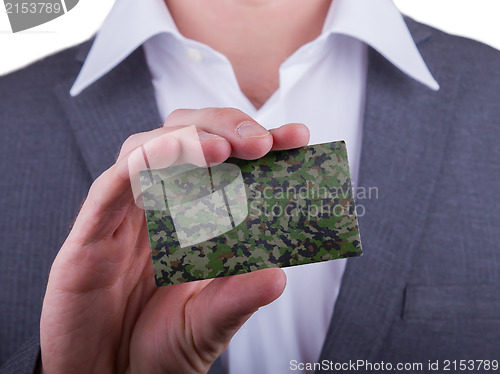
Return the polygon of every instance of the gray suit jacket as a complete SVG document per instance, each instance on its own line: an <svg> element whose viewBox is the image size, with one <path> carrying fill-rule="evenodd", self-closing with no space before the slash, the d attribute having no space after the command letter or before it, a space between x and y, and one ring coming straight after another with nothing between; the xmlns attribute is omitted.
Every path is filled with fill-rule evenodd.
<svg viewBox="0 0 500 374"><path fill-rule="evenodd" d="M425 366L429 360L500 359L500 217L497 213L500 200L500 53L478 43L450 36L408 20L411 31L429 68L442 86L439 92L432 91L404 75L374 51L370 52L359 186L378 188L378 197L361 201L367 213L359 220L365 256L348 260L342 285L320 359L342 362L361 359L376 362L422 362ZM128 135L161 125L146 64L141 49L76 98L71 98L68 93L89 48L87 44L65 51L0 79L0 176L0 252L0 363L5 363L0 373L32 371L38 355L38 324L43 295L50 266L93 179L112 164L121 144ZM211 370L215 373L223 372L218 361ZM283 363L283 372L287 371L289 363Z"/></svg>

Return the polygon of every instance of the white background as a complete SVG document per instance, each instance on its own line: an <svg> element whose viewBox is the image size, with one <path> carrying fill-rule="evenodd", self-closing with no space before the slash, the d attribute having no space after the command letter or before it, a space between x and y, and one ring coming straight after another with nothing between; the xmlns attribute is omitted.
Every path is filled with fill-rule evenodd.
<svg viewBox="0 0 500 374"><path fill-rule="evenodd" d="M92 36L102 23L115 0L80 0L77 6L67 14L43 25L13 35L9 24L3 1L0 1L0 76L20 68L36 60L72 45L78 44ZM484 42L500 50L500 0L393 0L403 13L419 21L450 33L468 37Z"/></svg>

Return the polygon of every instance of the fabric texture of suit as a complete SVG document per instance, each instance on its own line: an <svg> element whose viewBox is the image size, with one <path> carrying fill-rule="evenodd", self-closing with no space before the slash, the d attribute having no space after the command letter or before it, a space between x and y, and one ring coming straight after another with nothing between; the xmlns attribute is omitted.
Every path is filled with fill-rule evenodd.
<svg viewBox="0 0 500 374"><path fill-rule="evenodd" d="M370 50L359 186L378 188L378 198L357 199L366 212L359 220L365 256L348 260L341 289L320 359L341 362L364 360L375 362L421 362L427 364L428 360L500 359L500 217L496 211L500 204L500 52L479 43L448 35L407 19L411 32L429 68L442 87L437 93L407 77L374 51ZM1 373L28 373L33 371L39 352L38 327L43 295L50 267L93 180L113 163L123 141L131 134L161 126L147 65L141 49L74 99L68 94L90 45L86 43L53 56L0 79L0 135L2 161L0 165L0 250L1 254L0 283L0 355ZM223 373L218 360L210 373ZM283 363L285 373L290 363Z"/></svg>

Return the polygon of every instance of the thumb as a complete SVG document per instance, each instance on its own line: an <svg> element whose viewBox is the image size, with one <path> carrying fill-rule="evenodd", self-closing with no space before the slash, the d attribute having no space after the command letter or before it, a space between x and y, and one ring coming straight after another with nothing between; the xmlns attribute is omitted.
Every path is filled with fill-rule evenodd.
<svg viewBox="0 0 500 374"><path fill-rule="evenodd" d="M230 340L237 331L255 311L277 299L282 293L286 284L286 276L282 269L272 268L239 275L215 279L206 286L192 301L187 316L197 316L190 321L192 329L194 344L198 353L207 356L201 358L208 362L215 360L226 348Z"/></svg>

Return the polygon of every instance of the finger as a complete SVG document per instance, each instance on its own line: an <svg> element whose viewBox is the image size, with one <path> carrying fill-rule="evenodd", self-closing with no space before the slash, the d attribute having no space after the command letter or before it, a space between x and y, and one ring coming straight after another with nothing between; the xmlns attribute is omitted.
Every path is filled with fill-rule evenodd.
<svg viewBox="0 0 500 374"><path fill-rule="evenodd" d="M192 300L186 307L186 314L187 318L186 325L192 329L193 343L197 351L207 356L201 359L209 361L222 353L235 333L252 314L261 307L270 303L279 297L283 292L286 282L286 274L280 269L275 268L262 270L240 275L215 279L211 282L198 294Z"/></svg>
<svg viewBox="0 0 500 374"><path fill-rule="evenodd" d="M220 136L209 133L201 129L197 128L198 135L203 151L205 158L208 163L219 163L224 161L230 156L231 150L231 145L227 140ZM167 133L176 131L186 127L184 126L173 126L171 127L162 127L146 132L131 135L124 143L121 148L118 158L118 160L129 155L132 151L151 140Z"/></svg>
<svg viewBox="0 0 500 374"><path fill-rule="evenodd" d="M309 129L304 124L296 123L291 123L282 126L278 128L270 130L273 137L273 145L272 150L280 150L297 148L305 146L309 143L310 136Z"/></svg>
<svg viewBox="0 0 500 374"><path fill-rule="evenodd" d="M130 205L133 201L133 196L131 186L129 168L131 164L129 157L121 157L115 164L95 180L90 189L86 200L76 220L69 238L80 243L87 244L107 237L112 235L123 219ZM164 160L165 165L170 165L175 162L180 151L179 141L174 137L162 136L161 142L157 142L155 146L169 151L163 153ZM138 148L130 153L137 154Z"/></svg>
<svg viewBox="0 0 500 374"><path fill-rule="evenodd" d="M227 159L231 154L232 148L230 142L224 138L216 134L214 134L198 129L198 136L201 142L202 147L204 156L208 165L213 164L217 164L221 163Z"/></svg>
<svg viewBox="0 0 500 374"><path fill-rule="evenodd" d="M197 110L183 109L172 112L167 118L165 122L165 127L182 126L188 126L193 125L202 130L225 138L231 144L231 156L244 159L256 159L261 157L271 150L273 139L270 132L246 114L236 109L230 108L206 108Z"/></svg>
<svg viewBox="0 0 500 374"><path fill-rule="evenodd" d="M134 195L131 190L131 183L135 188L135 199L140 195L140 187L137 178L139 171L149 168L149 161L154 168L166 167L175 163L180 153L179 140L167 135L175 132L179 128L161 128L147 132L134 135L128 138L122 147L117 162L94 181L87 198L73 227L71 238L82 242L86 242L101 239L113 233L123 219L130 203L134 200ZM220 163L229 157L231 148L229 142L220 136L199 131L198 135L202 151L208 163ZM157 164L160 159L161 165Z"/></svg>

